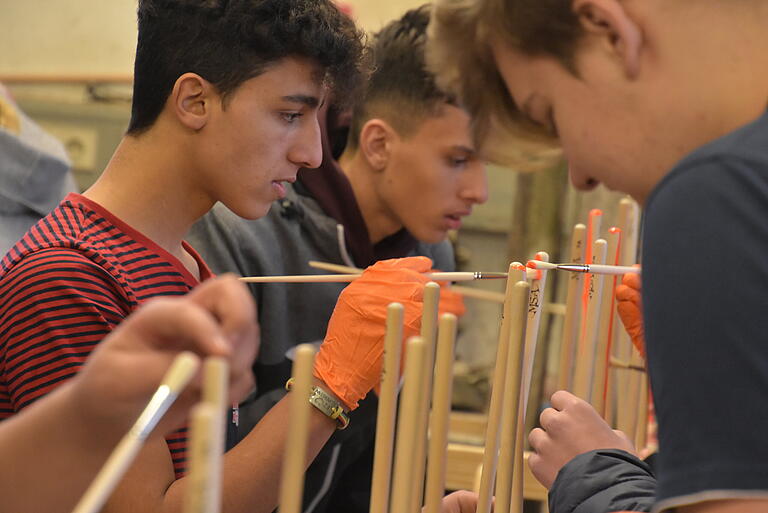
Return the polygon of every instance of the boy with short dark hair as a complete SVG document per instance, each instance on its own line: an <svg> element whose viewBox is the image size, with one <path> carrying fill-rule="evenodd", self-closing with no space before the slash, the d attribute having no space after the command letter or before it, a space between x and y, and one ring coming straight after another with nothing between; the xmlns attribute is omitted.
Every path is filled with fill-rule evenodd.
<svg viewBox="0 0 768 513"><path fill-rule="evenodd" d="M289 275L315 272L307 266L310 259L365 268L378 260L420 254L432 258L435 267L448 272L455 267L451 244L446 239L447 230L459 228L461 218L487 199L485 166L472 141L469 116L434 82L434 76L427 70L423 54L430 9L426 6L410 11L385 26L370 42L374 70L354 104L346 147L337 162L332 156L330 134L325 130L323 162L319 170L300 170L296 183L286 185L286 197L280 200L264 218L252 221L242 219L220 204L194 226L189 238L215 270L245 275ZM290 351L296 344L322 340L333 308L344 284L312 284L266 284L250 285L258 306L263 348L254 368L257 384L255 396L240 407L242 437L285 393L283 385L290 373ZM362 402L349 428L335 434L307 471L304 505L316 513L342 508L346 511L368 511L377 402L373 397Z"/></svg>
<svg viewBox="0 0 768 513"><path fill-rule="evenodd" d="M768 418L761 405L768 391L768 350L759 337L768 330L765 295L768 285L766 219L768 215L768 32L768 4L762 1L624 0L441 0L435 11L433 64L455 85L482 128L505 127L518 131L532 122L559 139L570 164L571 181L581 190L600 184L629 193L645 206L643 245L643 300L648 363L659 431L658 484L653 510L718 513L764 511L768 504L768 446L765 442ZM542 429L531 433L531 468L556 480L549 497L555 511L649 510L646 484L652 479L647 468L628 452L610 449L623 446L615 437L596 442L565 427L589 422L604 429L605 424L580 414L583 405L572 395L559 392L541 419ZM576 457L559 470L549 464L565 454ZM644 500L640 500L631 482L643 482Z"/></svg>
<svg viewBox="0 0 768 513"><path fill-rule="evenodd" d="M0 264L0 418L12 416L75 375L98 343L140 304L155 296L182 295L212 275L205 263L183 239L190 226L219 200L241 216L253 218L264 215L273 201L285 195L284 182L293 180L300 167L318 167L321 157L318 111L330 90L341 96L358 81L363 71L361 32L327 0L140 0L138 12L139 26L132 119L129 129L99 180L82 195L71 195L21 239ZM269 512L275 508L288 413L287 400L278 403L244 441L224 457L224 512ZM186 435L183 429L166 438L152 436L109 501L105 512L180 511L183 494ZM333 342L322 346L315 365L316 381L329 401L349 411L377 383L381 352L379 332L364 340L337 329L328 333ZM386 271L394 279L386 302L410 299L414 285L427 280L419 271L425 263L405 260ZM310 461L339 424L328 412L312 409L308 455ZM353 384L334 377L327 367L357 373ZM355 287L339 312L353 317ZM367 360L352 357L363 343Z"/></svg>

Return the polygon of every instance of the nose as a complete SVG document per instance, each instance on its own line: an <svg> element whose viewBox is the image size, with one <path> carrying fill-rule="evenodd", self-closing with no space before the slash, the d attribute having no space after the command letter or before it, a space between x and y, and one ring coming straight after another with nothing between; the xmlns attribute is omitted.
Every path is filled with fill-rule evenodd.
<svg viewBox="0 0 768 513"><path fill-rule="evenodd" d="M461 198L473 204L482 204L486 202L488 198L488 189L486 167L485 162L477 161L469 164L466 170L461 184L460 195Z"/></svg>
<svg viewBox="0 0 768 513"><path fill-rule="evenodd" d="M298 131L288 154L288 160L299 167L308 168L316 168L321 165L323 152L320 126L317 117L313 115L313 120L307 123Z"/></svg>
<svg viewBox="0 0 768 513"><path fill-rule="evenodd" d="M588 191L595 188L600 184L597 180L580 173L579 169L572 164L569 164L569 177L571 182L576 189L584 191Z"/></svg>

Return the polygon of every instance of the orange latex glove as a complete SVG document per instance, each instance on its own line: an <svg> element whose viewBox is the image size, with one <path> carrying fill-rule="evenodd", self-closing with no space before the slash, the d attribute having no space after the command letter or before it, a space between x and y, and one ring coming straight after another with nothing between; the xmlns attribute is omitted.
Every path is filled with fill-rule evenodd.
<svg viewBox="0 0 768 513"><path fill-rule="evenodd" d="M645 346L642 305L641 298L641 280L639 274L632 273L623 275L622 285L617 286L616 291L617 307L619 316L634 345L644 358L645 356Z"/></svg>
<svg viewBox="0 0 768 513"><path fill-rule="evenodd" d="M362 275L343 290L339 298L329 323L327 333L315 360L314 373L351 410L355 409L359 402L380 380L383 354L387 308L391 302L400 302L404 307L404 319L403 330L404 340L419 334L422 314L424 285L430 281L426 275L431 269L432 261L424 256L379 261L364 271ZM463 312L463 304L457 294L441 286L441 311Z"/></svg>

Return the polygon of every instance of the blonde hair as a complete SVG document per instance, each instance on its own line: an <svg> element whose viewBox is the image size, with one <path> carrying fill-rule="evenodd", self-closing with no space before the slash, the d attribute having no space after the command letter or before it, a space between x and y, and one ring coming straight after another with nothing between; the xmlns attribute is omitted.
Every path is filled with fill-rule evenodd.
<svg viewBox="0 0 768 513"><path fill-rule="evenodd" d="M427 48L427 62L437 77L441 88L456 95L462 105L472 115L474 136L477 144L490 161L507 165L518 165L522 155L524 160L532 154L551 153L555 145L554 139L541 128L528 121L515 105L496 67L491 50L491 42L497 40L529 55L546 55L555 57L568 69L573 70L573 56L581 30L570 0L435 0L429 29L429 42Z"/></svg>

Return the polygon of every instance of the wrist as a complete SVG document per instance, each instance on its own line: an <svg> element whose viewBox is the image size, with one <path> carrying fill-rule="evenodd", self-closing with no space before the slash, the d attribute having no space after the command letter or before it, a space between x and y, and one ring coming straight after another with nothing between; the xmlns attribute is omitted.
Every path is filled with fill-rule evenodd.
<svg viewBox="0 0 768 513"><path fill-rule="evenodd" d="M348 426L349 422L349 418L343 406L343 402L327 390L322 380L315 378L308 400L313 407L320 413L335 423L337 429L342 430ZM286 382L286 390L291 391L294 379L292 378Z"/></svg>
<svg viewBox="0 0 768 513"><path fill-rule="evenodd" d="M345 413L348 413L350 410L345 404L343 400L335 394L331 388L321 379L313 376L313 385L321 388L329 396L341 406Z"/></svg>

